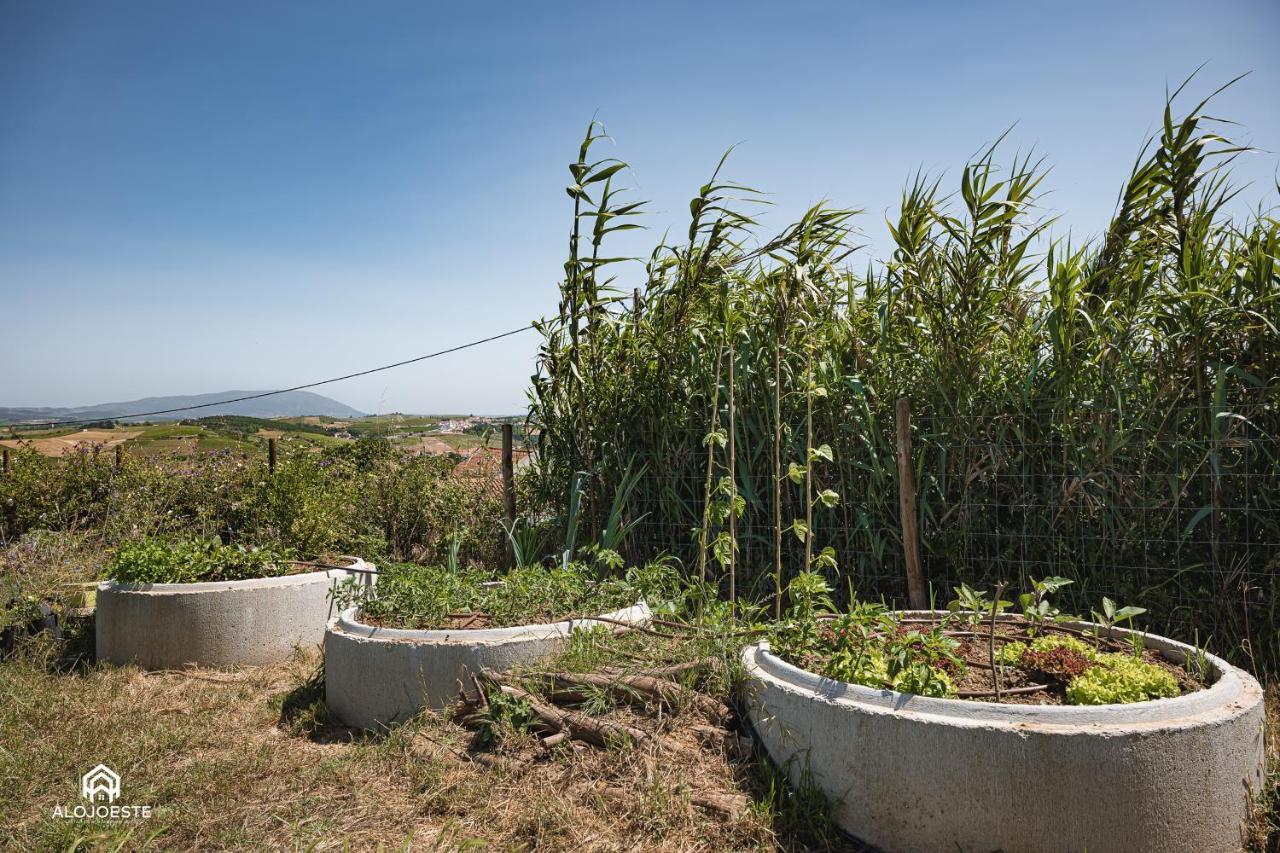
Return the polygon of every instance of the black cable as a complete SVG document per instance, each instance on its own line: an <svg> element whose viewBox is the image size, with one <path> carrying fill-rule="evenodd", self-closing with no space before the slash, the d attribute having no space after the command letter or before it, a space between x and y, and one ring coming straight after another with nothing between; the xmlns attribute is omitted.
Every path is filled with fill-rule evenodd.
<svg viewBox="0 0 1280 853"><path fill-rule="evenodd" d="M34 423L16 423L11 426L27 428L53 427L160 415L178 413L267 397L316 387L363 376L411 364L473 347L517 334L534 328L533 323L522 327L465 344L394 363L346 375L282 389L213 402L171 409L120 415L106 415L90 418Z"/></svg>

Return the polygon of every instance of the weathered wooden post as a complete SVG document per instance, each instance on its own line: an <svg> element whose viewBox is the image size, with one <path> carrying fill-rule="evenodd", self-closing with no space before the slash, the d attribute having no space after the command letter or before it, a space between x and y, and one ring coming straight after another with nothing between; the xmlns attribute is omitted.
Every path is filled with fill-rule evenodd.
<svg viewBox="0 0 1280 853"><path fill-rule="evenodd" d="M516 503L514 479L513 440L513 425L509 423L502 423L502 456L501 460L504 504L508 524L514 524L516 517Z"/></svg>
<svg viewBox="0 0 1280 853"><path fill-rule="evenodd" d="M123 444L117 444L114 449L115 458L114 462L114 466L117 471L121 470L123 466Z"/></svg>
<svg viewBox="0 0 1280 853"><path fill-rule="evenodd" d="M11 453L9 448L5 447L2 454L3 458L3 471L6 476L11 472Z"/></svg>
<svg viewBox="0 0 1280 853"><path fill-rule="evenodd" d="M274 474L276 470L277 462L277 439L274 437L268 437L268 459L269 473Z"/></svg>
<svg viewBox="0 0 1280 853"><path fill-rule="evenodd" d="M897 427L897 462L899 485L901 527L910 606L914 609L921 610L928 608L928 597L920 565L917 524L916 496L911 448L911 415L909 398L903 396L896 403Z"/></svg>

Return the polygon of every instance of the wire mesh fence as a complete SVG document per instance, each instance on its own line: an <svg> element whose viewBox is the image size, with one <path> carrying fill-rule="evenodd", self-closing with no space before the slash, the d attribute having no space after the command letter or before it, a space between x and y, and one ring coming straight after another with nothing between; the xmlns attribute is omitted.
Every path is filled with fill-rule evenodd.
<svg viewBox="0 0 1280 853"><path fill-rule="evenodd" d="M1031 577L1062 576L1074 581L1059 596L1062 609L1087 615L1104 598L1148 608L1142 622L1152 630L1209 646L1263 670L1280 669L1280 443L1267 420L1237 405L1231 413L1193 405L1164 413L1157 425L1126 423L1109 408L1091 412L1087 405L1060 412L1028 411L975 418L928 412L914 414L911 435L921 568L936 603L945 606L959 582L991 589L1002 580L1013 590L1028 589ZM835 507L816 503L812 513L813 553L832 547L838 566L824 569L840 594L905 603L907 586L893 430L870 434L854 427L831 441L834 463L813 468L813 492L831 488L841 496ZM778 518L783 526L781 561L785 579L804 567L805 546L790 526L807 515L805 486L783 477L781 512L774 512L774 470L767 453L749 445L740 449L735 479L745 506L738 523L737 588L764 598L772 594ZM633 559L664 551L698 567L707 476L683 472L648 471L629 508L636 523L628 543ZM718 464L711 474L717 482L728 470ZM709 558L713 577L725 570Z"/></svg>

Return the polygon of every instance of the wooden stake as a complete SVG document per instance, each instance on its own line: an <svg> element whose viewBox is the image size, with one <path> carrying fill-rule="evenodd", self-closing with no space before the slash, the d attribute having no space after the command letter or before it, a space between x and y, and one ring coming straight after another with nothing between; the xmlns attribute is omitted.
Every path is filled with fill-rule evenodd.
<svg viewBox="0 0 1280 853"><path fill-rule="evenodd" d="M271 436L268 440L268 458L269 472L274 474L277 466L277 439Z"/></svg>
<svg viewBox="0 0 1280 853"><path fill-rule="evenodd" d="M904 556L906 565L909 603L913 609L922 610L928 608L928 598L919 559L915 486L911 447L911 418L909 397L902 397L897 402L896 408L897 420L897 455L900 501L900 510Z"/></svg>
<svg viewBox="0 0 1280 853"><path fill-rule="evenodd" d="M514 478L513 441L513 424L504 422L501 427L502 433L502 455L501 460L504 503L508 524L514 524L516 517L516 502Z"/></svg>
<svg viewBox="0 0 1280 853"><path fill-rule="evenodd" d="M115 457L115 468L117 471L123 468L123 445L116 445L114 449Z"/></svg>
<svg viewBox="0 0 1280 853"><path fill-rule="evenodd" d="M728 389L728 440L727 444L730 485L730 505L728 517L728 523L730 539L729 594L731 609L731 617L736 619L736 590L737 571L736 560L738 552L736 519L737 487L736 483L735 416L735 372L736 350L734 339L726 334L729 342Z"/></svg>
<svg viewBox="0 0 1280 853"><path fill-rule="evenodd" d="M3 471L7 476L11 471L11 453L9 448L5 447L2 454L3 458Z"/></svg>

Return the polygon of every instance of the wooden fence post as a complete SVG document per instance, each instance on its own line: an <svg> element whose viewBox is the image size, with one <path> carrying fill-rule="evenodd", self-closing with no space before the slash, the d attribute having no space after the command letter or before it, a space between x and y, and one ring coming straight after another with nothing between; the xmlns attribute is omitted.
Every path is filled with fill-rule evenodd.
<svg viewBox="0 0 1280 853"><path fill-rule="evenodd" d="M916 496L911 448L911 415L909 398L903 397L897 401L896 409L897 421L897 463L899 484L900 512L904 556L906 567L909 603L913 609L922 610L928 607L927 591L920 565L917 524Z"/></svg>
<svg viewBox="0 0 1280 853"><path fill-rule="evenodd" d="M268 437L268 459L269 473L274 474L277 466L277 439L274 437Z"/></svg>
<svg viewBox="0 0 1280 853"><path fill-rule="evenodd" d="M502 423L502 456L501 460L504 504L508 524L514 524L516 517L516 502L514 478L513 441L513 425L509 423Z"/></svg>
<svg viewBox="0 0 1280 853"><path fill-rule="evenodd" d="M5 447L2 454L3 458L3 471L7 476L11 471L11 454L9 448Z"/></svg>
<svg viewBox="0 0 1280 853"><path fill-rule="evenodd" d="M123 445L119 444L114 447L115 458L114 462L115 468L118 471L122 469L123 465Z"/></svg>

